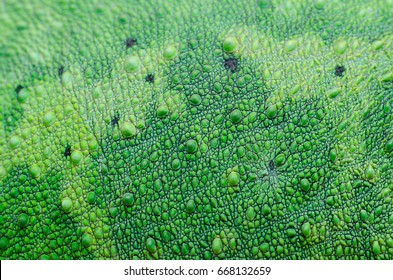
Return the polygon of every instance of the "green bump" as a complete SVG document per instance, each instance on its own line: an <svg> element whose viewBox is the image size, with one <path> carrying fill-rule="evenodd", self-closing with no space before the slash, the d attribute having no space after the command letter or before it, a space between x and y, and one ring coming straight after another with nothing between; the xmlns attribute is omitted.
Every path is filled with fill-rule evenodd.
<svg viewBox="0 0 393 280"><path fill-rule="evenodd" d="M90 150L93 151L98 149L98 142L96 140L93 140L89 141L88 145Z"/></svg>
<svg viewBox="0 0 393 280"><path fill-rule="evenodd" d="M301 179L300 184L303 191L307 192L310 188L310 183L307 179L303 178L305 179Z"/></svg>
<svg viewBox="0 0 393 280"><path fill-rule="evenodd" d="M118 212L118 208L114 207L110 207L109 210L109 214L113 217L117 216Z"/></svg>
<svg viewBox="0 0 393 280"><path fill-rule="evenodd" d="M315 3L314 1L316 9L323 9L325 6L327 1L325 0L315 0Z"/></svg>
<svg viewBox="0 0 393 280"><path fill-rule="evenodd" d="M148 239L147 237L146 243L146 247L149 252L152 253L156 252L157 249L155 240L154 239L149 237Z"/></svg>
<svg viewBox="0 0 393 280"><path fill-rule="evenodd" d="M231 122L235 124L240 122L242 118L242 114L240 110L238 109L236 109L231 112L230 117Z"/></svg>
<svg viewBox="0 0 393 280"><path fill-rule="evenodd" d="M47 127L51 126L54 122L55 122L56 118L55 114L53 112L49 112L45 114L43 118L43 124Z"/></svg>
<svg viewBox="0 0 393 280"><path fill-rule="evenodd" d="M162 234L163 241L165 242L169 242L171 238L171 234L167 231L164 231Z"/></svg>
<svg viewBox="0 0 393 280"><path fill-rule="evenodd" d="M277 107L274 103L273 105L271 105L267 108L266 113L267 117L270 119L272 119L276 117L277 113Z"/></svg>
<svg viewBox="0 0 393 280"><path fill-rule="evenodd" d="M285 156L284 154L280 154L276 156L275 161L276 166L280 166L284 164L285 162Z"/></svg>
<svg viewBox="0 0 393 280"><path fill-rule="evenodd" d="M169 112L169 110L167 106L166 105L162 105L158 107L156 112L158 117L161 118L163 118L167 116Z"/></svg>
<svg viewBox="0 0 393 280"><path fill-rule="evenodd" d="M266 204L262 207L262 214L266 216L266 215L270 214L271 210L270 206Z"/></svg>
<svg viewBox="0 0 393 280"><path fill-rule="evenodd" d="M382 206L378 206L375 210L375 215L378 216L382 213L383 209L383 207Z"/></svg>
<svg viewBox="0 0 393 280"><path fill-rule="evenodd" d="M343 249L342 245L338 245L336 248L336 254L339 258L340 257L343 255Z"/></svg>
<svg viewBox="0 0 393 280"><path fill-rule="evenodd" d="M307 222L303 224L301 228L301 231L302 233L306 238L310 236L311 232L311 229L310 224L311 223Z"/></svg>
<svg viewBox="0 0 393 280"><path fill-rule="evenodd" d="M41 260L51 260L50 256L45 254L41 256L40 259Z"/></svg>
<svg viewBox="0 0 393 280"><path fill-rule="evenodd" d="M221 83L215 82L213 86L215 91L215 92L219 93L221 92L223 87Z"/></svg>
<svg viewBox="0 0 393 280"><path fill-rule="evenodd" d="M370 165L368 165L365 171L365 173L366 179L371 180L375 177L375 172L374 168Z"/></svg>
<svg viewBox="0 0 393 280"><path fill-rule="evenodd" d="M191 139L187 141L185 146L188 153L195 153L197 150L198 146L196 141L192 139Z"/></svg>
<svg viewBox="0 0 393 280"><path fill-rule="evenodd" d="M260 245L260 250L263 252L261 253L266 253L269 249L269 244L265 242Z"/></svg>
<svg viewBox="0 0 393 280"><path fill-rule="evenodd" d="M224 51L230 53L234 52L237 48L238 46L238 42L236 38L234 37L228 37L224 39L222 44Z"/></svg>
<svg viewBox="0 0 393 280"><path fill-rule="evenodd" d="M171 46L166 47L164 51L163 55L166 60L170 60L174 59L177 55L178 54L178 50L174 46L170 45Z"/></svg>
<svg viewBox="0 0 393 280"><path fill-rule="evenodd" d="M17 98L20 103L24 103L27 101L29 94L28 96L28 92L27 90L23 88L17 95Z"/></svg>
<svg viewBox="0 0 393 280"><path fill-rule="evenodd" d="M285 52L289 53L290 52L294 51L297 47L297 41L295 40L290 40L286 42L285 41L284 48Z"/></svg>
<svg viewBox="0 0 393 280"><path fill-rule="evenodd" d="M240 180L240 174L238 172L232 171L228 176L228 182L229 186L235 186L239 184Z"/></svg>
<svg viewBox="0 0 393 280"><path fill-rule="evenodd" d="M256 213L254 209L254 207L250 207L252 206L248 207L247 212L246 210L246 215L247 219L251 221L252 220L256 217Z"/></svg>
<svg viewBox="0 0 393 280"><path fill-rule="evenodd" d="M39 177L41 172L41 168L36 164L34 164L30 167L29 171L30 175L34 178L35 178Z"/></svg>
<svg viewBox="0 0 393 280"><path fill-rule="evenodd" d="M212 247L213 253L217 255L221 253L223 248L223 244L221 239L218 237L217 237L213 240L212 245Z"/></svg>
<svg viewBox="0 0 393 280"><path fill-rule="evenodd" d="M384 82L389 82L393 81L393 72L389 72L391 73L387 73L381 77L381 81Z"/></svg>
<svg viewBox="0 0 393 280"><path fill-rule="evenodd" d="M31 137L31 128L29 127L30 128L26 128L22 130L21 134L24 139L27 139Z"/></svg>
<svg viewBox="0 0 393 280"><path fill-rule="evenodd" d="M381 250L381 248L378 241L374 241L372 245L372 249L374 254L380 254Z"/></svg>
<svg viewBox="0 0 393 280"><path fill-rule="evenodd" d="M27 226L29 222L29 216L25 213L23 213L18 216L18 221L17 219L18 225L19 227L23 228Z"/></svg>
<svg viewBox="0 0 393 280"><path fill-rule="evenodd" d="M66 72L64 73L63 74L61 78L62 82L65 86L70 86L72 84L74 79L71 73L67 72Z"/></svg>
<svg viewBox="0 0 393 280"><path fill-rule="evenodd" d="M96 196L95 192L89 192L87 195L87 199L88 203L93 204L96 200Z"/></svg>
<svg viewBox="0 0 393 280"><path fill-rule="evenodd" d="M12 136L9 141L9 146L13 149L14 149L20 146L21 142L21 139L17 136Z"/></svg>
<svg viewBox="0 0 393 280"><path fill-rule="evenodd" d="M337 153L335 149L332 149L329 153L329 157L332 162L333 162L335 161L337 157Z"/></svg>
<svg viewBox="0 0 393 280"><path fill-rule="evenodd" d="M266 8L270 6L271 4L271 0L259 0L258 3L259 7L262 8Z"/></svg>
<svg viewBox="0 0 393 280"><path fill-rule="evenodd" d="M160 191L162 187L163 184L162 183L160 180L161 179L158 179L154 181L153 186L155 191Z"/></svg>
<svg viewBox="0 0 393 280"><path fill-rule="evenodd" d="M7 173L5 168L2 166L0 166L0 179L2 179L6 176L6 172Z"/></svg>
<svg viewBox="0 0 393 280"><path fill-rule="evenodd" d="M64 111L65 115L69 116L70 115L74 112L74 108L73 105L68 104L64 106Z"/></svg>
<svg viewBox="0 0 393 280"><path fill-rule="evenodd" d="M389 248L393 248L393 239L391 238L389 238L386 242L386 243Z"/></svg>
<svg viewBox="0 0 393 280"><path fill-rule="evenodd" d="M382 48L384 45L384 41L382 40L378 40L374 42L373 42L372 46L374 50L378 50Z"/></svg>
<svg viewBox="0 0 393 280"><path fill-rule="evenodd" d="M385 145L385 150L388 152L392 152L393 150L393 139L390 139Z"/></svg>
<svg viewBox="0 0 393 280"><path fill-rule="evenodd" d="M341 89L339 88L334 88L327 91L327 93L328 97L332 99L335 98L341 94Z"/></svg>
<svg viewBox="0 0 393 280"><path fill-rule="evenodd" d="M296 230L292 228L291 228L287 230L287 233L290 238L296 236L297 234Z"/></svg>
<svg viewBox="0 0 393 280"><path fill-rule="evenodd" d="M11 197L15 198L19 195L19 191L18 188L14 187L13 187L10 192Z"/></svg>
<svg viewBox="0 0 393 280"><path fill-rule="evenodd" d="M124 138L130 138L135 135L137 134L137 132L136 128L132 123L126 122L121 126L121 132Z"/></svg>
<svg viewBox="0 0 393 280"><path fill-rule="evenodd" d="M125 205L128 206L132 206L134 201L134 196L130 193L125 193L123 196L122 200Z"/></svg>
<svg viewBox="0 0 393 280"><path fill-rule="evenodd" d="M340 220L338 216L337 215L333 215L333 219L332 220L334 225L338 226L340 224Z"/></svg>
<svg viewBox="0 0 393 280"><path fill-rule="evenodd" d="M181 247L181 252L184 256L188 256L189 254L189 250L190 250L188 245L185 243L183 243Z"/></svg>
<svg viewBox="0 0 393 280"><path fill-rule="evenodd" d="M174 170L178 170L180 167L181 163L179 159L174 159L172 162L172 169Z"/></svg>
<svg viewBox="0 0 393 280"><path fill-rule="evenodd" d="M368 213L364 210L362 209L360 212L360 216L362 221L366 221L368 218Z"/></svg>
<svg viewBox="0 0 393 280"><path fill-rule="evenodd" d="M103 239L104 237L104 232L102 228L100 227L94 230L94 236L98 239Z"/></svg>
<svg viewBox="0 0 393 280"><path fill-rule="evenodd" d="M6 250L9 244L9 242L7 238L6 237L2 237L1 239L0 237L0 249L2 250Z"/></svg>
<svg viewBox="0 0 393 280"><path fill-rule="evenodd" d="M139 70L141 64L140 61L139 57L135 56L129 56L125 61L124 68L127 73L131 73L135 72Z"/></svg>
<svg viewBox="0 0 393 280"><path fill-rule="evenodd" d="M83 153L80 151L76 150L71 153L71 160L74 165L79 165L83 159Z"/></svg>
<svg viewBox="0 0 393 280"><path fill-rule="evenodd" d="M194 105L198 105L200 104L202 100L200 95L198 94L193 94L190 98L190 100L189 98L191 104Z"/></svg>
<svg viewBox="0 0 393 280"><path fill-rule="evenodd" d="M193 213L195 211L196 207L195 201L193 200L188 200L186 204L186 209L187 213Z"/></svg>
<svg viewBox="0 0 393 280"><path fill-rule="evenodd" d="M62 205L61 203L62 209L65 213L67 213L71 212L73 205L73 204L71 199L67 197L62 200Z"/></svg>
<svg viewBox="0 0 393 280"><path fill-rule="evenodd" d="M93 241L93 237L89 234L83 234L82 237L82 245L87 248L88 247L92 245Z"/></svg>
<svg viewBox="0 0 393 280"><path fill-rule="evenodd" d="M334 47L335 52L340 55L345 53L347 47L347 43L344 41L337 41L339 42L335 42Z"/></svg>
<svg viewBox="0 0 393 280"><path fill-rule="evenodd" d="M309 122L309 119L307 115L306 114L302 116L300 120L300 125L305 126L307 126Z"/></svg>

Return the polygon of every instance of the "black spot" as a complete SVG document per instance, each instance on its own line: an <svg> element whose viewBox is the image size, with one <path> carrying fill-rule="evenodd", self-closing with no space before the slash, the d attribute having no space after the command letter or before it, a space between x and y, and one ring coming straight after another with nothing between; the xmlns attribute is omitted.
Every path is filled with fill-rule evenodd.
<svg viewBox="0 0 393 280"><path fill-rule="evenodd" d="M117 115L116 115L112 118L111 122L112 126L114 126L118 125L119 120L119 116Z"/></svg>
<svg viewBox="0 0 393 280"><path fill-rule="evenodd" d="M64 152L64 157L67 157L71 155L71 146L69 145L67 145Z"/></svg>
<svg viewBox="0 0 393 280"><path fill-rule="evenodd" d="M23 88L23 86L19 85L15 88L15 92L18 94Z"/></svg>
<svg viewBox="0 0 393 280"><path fill-rule="evenodd" d="M137 44L137 39L133 38L128 38L127 40L126 38L125 44L127 48L130 48Z"/></svg>
<svg viewBox="0 0 393 280"><path fill-rule="evenodd" d="M270 160L269 163L269 168L270 170L274 170L275 168L275 162L272 160Z"/></svg>
<svg viewBox="0 0 393 280"><path fill-rule="evenodd" d="M65 69L64 70L64 66L60 66L58 69L58 74L60 78L63 74Z"/></svg>
<svg viewBox="0 0 393 280"><path fill-rule="evenodd" d="M149 74L145 77L145 81L149 83L154 83L154 79L155 79L153 74Z"/></svg>
<svg viewBox="0 0 393 280"><path fill-rule="evenodd" d="M230 57L232 58L226 58L224 61L224 67L232 72L234 72L237 70L238 64L238 60L236 58Z"/></svg>
<svg viewBox="0 0 393 280"><path fill-rule="evenodd" d="M345 74L344 73L346 70L344 66L337 65L335 68L335 75L341 77Z"/></svg>

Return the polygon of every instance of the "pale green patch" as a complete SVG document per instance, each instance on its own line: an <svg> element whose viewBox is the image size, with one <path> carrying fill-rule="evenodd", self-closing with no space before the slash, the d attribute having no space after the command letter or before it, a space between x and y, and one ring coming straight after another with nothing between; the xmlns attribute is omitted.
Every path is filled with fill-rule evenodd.
<svg viewBox="0 0 393 280"><path fill-rule="evenodd" d="M145 127L146 113L150 106L157 104L165 104L168 108L171 119L176 119L185 108L184 95L170 91L163 94L159 94L158 98L153 100L156 92L161 92L165 85L162 80L164 68L175 61L179 46L171 43L171 55L169 60L163 57L169 53L158 49L141 50L135 55L138 59L138 71L128 71L124 67L124 61L120 59L116 62L111 74L112 78L98 81L85 82L94 74L91 69L83 72L81 67L76 65L69 67L62 75L60 80L38 81L32 86L24 88L27 97L20 103L24 110L24 117L20 122L17 128L9 135L5 135L2 128L0 134L0 154L2 161L0 168L0 178L6 177L13 167L27 165L31 177L37 179L45 177L52 167L62 162L66 162L67 167L62 170L63 191L58 203L68 209L66 214L71 216L80 225L80 230L85 234L92 236L92 243L88 248L97 258L102 257L115 258L116 251L112 241L107 240L111 233L106 220L107 213L98 207L88 203L87 197L88 191L86 187L91 183L83 181L82 176L91 163L89 150L98 150L96 135L101 135L110 127L111 119L119 113L121 123L127 123L139 131ZM146 76L150 73L154 74L154 83L147 87ZM71 154L68 158L64 156L65 149L69 144ZM74 94L77 87L79 94ZM177 53L173 56L174 47ZM114 137L120 132L116 130Z"/></svg>

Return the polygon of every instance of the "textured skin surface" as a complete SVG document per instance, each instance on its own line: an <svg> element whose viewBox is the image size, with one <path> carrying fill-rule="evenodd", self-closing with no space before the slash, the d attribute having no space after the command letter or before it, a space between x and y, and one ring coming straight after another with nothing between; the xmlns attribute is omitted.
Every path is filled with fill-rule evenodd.
<svg viewBox="0 0 393 280"><path fill-rule="evenodd" d="M192 1L181 0L151 1L56 1L48 0L18 1L4 0L0 8L0 259L361 259L393 259L393 129L392 125L393 79L393 1L296 1L264 0L216 1L212 0Z"/></svg>

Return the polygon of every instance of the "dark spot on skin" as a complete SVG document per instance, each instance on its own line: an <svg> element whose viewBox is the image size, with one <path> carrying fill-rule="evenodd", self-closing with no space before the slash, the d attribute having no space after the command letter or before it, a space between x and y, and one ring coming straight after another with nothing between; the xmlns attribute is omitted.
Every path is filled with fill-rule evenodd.
<svg viewBox="0 0 393 280"><path fill-rule="evenodd" d="M64 70L64 66L60 66L58 69L58 74L60 78L64 72L65 68Z"/></svg>
<svg viewBox="0 0 393 280"><path fill-rule="evenodd" d="M236 58L230 57L232 58L226 58L224 61L224 67L232 72L234 72L237 70L238 64L238 60Z"/></svg>
<svg viewBox="0 0 393 280"><path fill-rule="evenodd" d="M270 170L274 170L275 168L275 164L273 160L270 160L269 163L269 168Z"/></svg>
<svg viewBox="0 0 393 280"><path fill-rule="evenodd" d="M344 66L337 65L335 68L335 75L341 77L345 74L344 73L346 70Z"/></svg>
<svg viewBox="0 0 393 280"><path fill-rule="evenodd" d="M19 85L18 85L15 90L16 93L18 94L23 88L23 86Z"/></svg>
<svg viewBox="0 0 393 280"><path fill-rule="evenodd" d="M127 48L130 48L137 44L137 39L133 38L128 38L127 40L126 38L125 44Z"/></svg>
<svg viewBox="0 0 393 280"><path fill-rule="evenodd" d="M71 146L69 145L67 145L64 152L64 157L67 157L71 155Z"/></svg>
<svg viewBox="0 0 393 280"><path fill-rule="evenodd" d="M112 126L114 126L118 125L119 120L119 116L117 114L112 118L111 122Z"/></svg>
<svg viewBox="0 0 393 280"><path fill-rule="evenodd" d="M154 83L154 75L153 74L149 74L145 77L145 81L149 83Z"/></svg>

